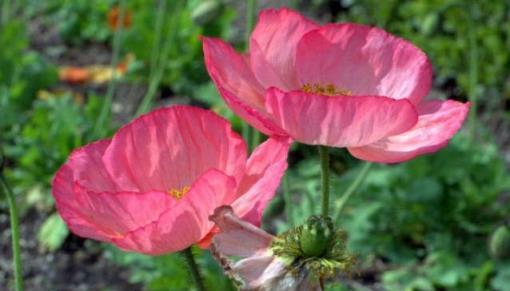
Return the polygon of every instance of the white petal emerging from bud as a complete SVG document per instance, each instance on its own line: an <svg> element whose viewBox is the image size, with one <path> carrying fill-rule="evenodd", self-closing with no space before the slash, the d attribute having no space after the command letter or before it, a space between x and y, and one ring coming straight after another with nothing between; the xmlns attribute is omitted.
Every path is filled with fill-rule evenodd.
<svg viewBox="0 0 510 291"><path fill-rule="evenodd" d="M319 282L315 280L312 281L308 275L306 268L301 268L297 269L287 262L274 255L270 248L274 237L263 230L247 222L240 220L229 206L218 207L210 218L220 228L221 232L214 237L211 247L211 253L220 263L224 269L226 274L230 276L239 286L243 290L287 290L291 291L296 290L319 290ZM226 256L232 256L241 257L241 259L235 262Z"/></svg>

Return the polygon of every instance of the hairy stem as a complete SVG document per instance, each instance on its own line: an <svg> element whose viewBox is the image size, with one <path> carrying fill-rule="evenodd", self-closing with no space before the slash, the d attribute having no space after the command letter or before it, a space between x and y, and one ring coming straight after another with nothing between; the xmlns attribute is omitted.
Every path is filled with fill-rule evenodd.
<svg viewBox="0 0 510 291"><path fill-rule="evenodd" d="M204 291L206 290L201 276L199 270L198 266L195 260L192 252L191 247L190 247L180 252L182 253L182 254L185 259L187 266L188 264L190 274L193 281L197 290L200 291Z"/></svg>

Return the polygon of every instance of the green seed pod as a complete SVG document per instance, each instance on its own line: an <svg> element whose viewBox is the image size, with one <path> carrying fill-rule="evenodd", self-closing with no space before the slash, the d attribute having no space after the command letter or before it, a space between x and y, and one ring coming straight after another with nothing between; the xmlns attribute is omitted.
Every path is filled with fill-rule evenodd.
<svg viewBox="0 0 510 291"><path fill-rule="evenodd" d="M220 15L221 9L221 5L220 1L210 0L206 0L201 3L192 11L191 15L192 21L198 25L204 25L210 22Z"/></svg>
<svg viewBox="0 0 510 291"><path fill-rule="evenodd" d="M303 253L306 257L319 257L325 254L331 244L334 233L333 223L329 217L311 216L303 227L300 238L300 246Z"/></svg>
<svg viewBox="0 0 510 291"><path fill-rule="evenodd" d="M510 230L508 226L499 226L492 235L490 239L489 245L489 249L492 256L496 259L504 260L510 258Z"/></svg>

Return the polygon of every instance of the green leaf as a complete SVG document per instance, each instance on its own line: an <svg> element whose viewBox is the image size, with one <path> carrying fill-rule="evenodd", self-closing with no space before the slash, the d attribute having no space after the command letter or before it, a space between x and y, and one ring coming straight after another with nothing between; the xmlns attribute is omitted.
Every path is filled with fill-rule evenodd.
<svg viewBox="0 0 510 291"><path fill-rule="evenodd" d="M54 251L58 249L62 245L64 241L67 237L69 233L68 229L64 222L57 213L52 213L44 222L38 234L38 239L41 246L46 249L50 251Z"/></svg>

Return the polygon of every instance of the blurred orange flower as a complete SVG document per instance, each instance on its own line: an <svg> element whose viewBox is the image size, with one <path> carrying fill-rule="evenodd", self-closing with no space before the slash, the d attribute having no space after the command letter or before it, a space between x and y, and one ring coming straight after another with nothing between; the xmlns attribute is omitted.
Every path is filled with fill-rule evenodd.
<svg viewBox="0 0 510 291"><path fill-rule="evenodd" d="M61 67L59 70L59 79L62 81L74 84L78 84L85 83L90 79L90 73L86 68L76 67Z"/></svg>
<svg viewBox="0 0 510 291"><path fill-rule="evenodd" d="M121 16L120 9L118 5L116 5L112 7L108 13L107 18L108 24L110 28L114 31L118 29L121 24L122 24L123 28L128 28L131 26L132 20L132 14L130 10L126 9L124 10L124 14L121 21Z"/></svg>

